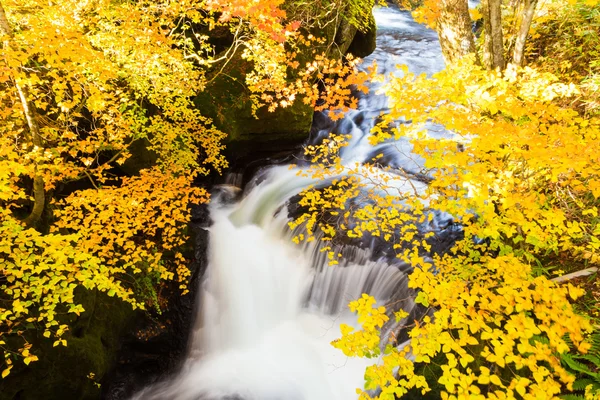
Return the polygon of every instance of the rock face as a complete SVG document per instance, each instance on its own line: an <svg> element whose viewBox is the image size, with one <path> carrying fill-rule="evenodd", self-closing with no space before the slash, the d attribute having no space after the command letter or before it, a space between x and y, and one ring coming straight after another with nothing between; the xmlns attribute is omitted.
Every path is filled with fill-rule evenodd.
<svg viewBox="0 0 600 400"><path fill-rule="evenodd" d="M347 50L347 52L357 57L363 58L371 54L375 50L376 46L376 32L377 34L376 22L373 15L371 13L369 25L369 29L365 32L358 31L356 32L350 45Z"/></svg>
<svg viewBox="0 0 600 400"><path fill-rule="evenodd" d="M211 118L216 127L227 134L225 154L233 167L244 165L249 159L254 160L277 153L290 151L297 148L308 136L312 123L314 111L312 107L297 99L291 106L270 112L264 107L257 111L256 116L252 114L251 94L245 85L244 75L252 69L251 64L243 59L239 50L227 63L220 72L194 100L196 106L204 116ZM369 26L366 32L362 32L341 17L338 23L325 24L323 30L312 32L315 36L324 37L329 46L322 45L317 51L327 52L330 58L340 59L349 52L356 57L366 57L375 50L376 30L375 20L371 14ZM138 140L130 147L131 157L121 168L126 174L137 174L141 168L146 168L154 164L157 156L147 149L148 141ZM214 35L217 48L224 50L228 48L229 32L208 31L203 33ZM307 53L298 55L299 62L307 62L311 60L312 54ZM220 70L222 66L217 66L214 70Z"/></svg>
<svg viewBox="0 0 600 400"><path fill-rule="evenodd" d="M234 163L238 159L257 152L267 152L294 148L306 138L311 124L313 111L311 107L297 100L292 106L285 108L279 108L274 112L268 112L264 107L258 111L256 117L252 115L252 103L249 92L244 85L244 76L252 67L237 54L228 63L223 70L194 101L204 116L210 117L217 128L228 134L226 155L228 159Z"/></svg>

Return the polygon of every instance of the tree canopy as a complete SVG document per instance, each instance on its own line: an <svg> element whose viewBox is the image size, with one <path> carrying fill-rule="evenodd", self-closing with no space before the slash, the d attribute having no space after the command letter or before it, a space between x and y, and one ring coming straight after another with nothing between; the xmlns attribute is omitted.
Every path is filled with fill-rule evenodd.
<svg viewBox="0 0 600 400"><path fill-rule="evenodd" d="M343 165L336 151L347 144L347 137L339 136L305 150L317 164L303 173L332 178L333 185L306 189L300 202L308 211L291 223L292 228L304 223L309 234L296 237L296 241L320 239L332 243L324 248L334 264L338 256L336 242L366 236L389 242L399 257L413 266L408 285L415 290L416 301L427 310L421 319L413 320L392 305L375 305L375 299L366 295L349 305L357 313L363 329L342 325L342 338L332 343L350 356L380 357L379 362L366 370L366 386L357 390L361 399L393 399L406 394L447 398L555 398L574 390L590 399L600 394L600 382L594 372L599 366L598 315L581 313L575 303L585 292L571 283L556 284L551 277L600 264L599 218L600 170L598 164L600 125L597 108L581 106L593 101L594 95L585 94L585 83L571 79L564 71L525 57L538 46L535 34L525 43L521 28L541 32L558 12L586 21L580 30L593 29L597 1L571 1L566 8L558 2L550 2L531 20L527 20L535 2L489 2L472 12L474 17L484 18L484 31L477 41L473 33L466 1L425 1L415 9L415 17L437 29L447 66L439 74L417 76L404 68L402 76L392 75L383 87L391 106L371 133L371 144L391 143L400 138L409 138L414 152L425 159L424 169L416 174L387 167L382 174L375 158L370 165ZM452 216L465 235L445 254L430 254L432 232L421 227L439 210ZM393 334L387 343L379 338L384 325L395 321L412 339L403 348ZM434 122L454 133L450 138L429 137L426 127ZM579 55L583 65L592 66L597 62L597 51ZM426 177L427 185L417 187L412 183ZM576 366L575 358L590 364Z"/></svg>
<svg viewBox="0 0 600 400"><path fill-rule="evenodd" d="M41 331L57 345L67 345L63 335L68 328L64 315L85 312L75 297L77 288L101 291L130 303L135 308L145 308L144 298L134 291L136 281L146 276L178 281L184 294L190 273L181 251L189 217L188 204L208 202L207 190L192 184L196 177L220 171L228 165L222 153L224 136L192 101L236 54L251 65L244 82L259 107L265 105L272 109L300 101L314 105L319 98L328 99L325 105L345 106L349 86L360 81L350 64L315 53L313 62L302 66L297 58L298 49L309 48L320 39L299 30L301 22L287 17L280 1L73 1L3 0L0 6L0 184L0 345L4 353L3 378L9 374L15 358L27 363L38 360L27 339L27 330ZM130 161L132 149L141 147L149 162L140 166ZM314 80L323 79L326 73L330 79L320 86L329 89L325 98ZM226 44L214 42L214 31L225 32ZM356 25L366 24L360 13L353 13Z"/></svg>

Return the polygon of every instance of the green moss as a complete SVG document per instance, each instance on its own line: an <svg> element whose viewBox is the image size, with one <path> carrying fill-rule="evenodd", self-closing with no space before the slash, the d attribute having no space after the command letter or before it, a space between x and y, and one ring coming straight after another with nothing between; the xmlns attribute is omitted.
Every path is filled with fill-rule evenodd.
<svg viewBox="0 0 600 400"><path fill-rule="evenodd" d="M376 22L374 17L371 13L369 23L369 29L364 32L358 30L354 36L354 37L350 46L347 50L347 52L357 57L363 58L371 54L375 50L376 46L376 41L377 31Z"/></svg>

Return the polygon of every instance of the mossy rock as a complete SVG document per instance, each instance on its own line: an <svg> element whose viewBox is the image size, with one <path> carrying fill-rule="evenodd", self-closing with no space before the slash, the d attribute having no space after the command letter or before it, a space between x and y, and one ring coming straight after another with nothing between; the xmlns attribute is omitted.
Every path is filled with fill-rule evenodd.
<svg viewBox="0 0 600 400"><path fill-rule="evenodd" d="M71 330L63 336L67 341L67 346L53 346L54 339L43 338L40 331L27 336L33 345L32 352L40 358L26 367L21 361L15 361L15 366L8 377L0 382L0 400L61 400L74 399L81 400L100 398L100 388L97 384L114 364L120 345L120 338L131 326L136 314L128 304L116 298L111 298L102 293L83 289L77 292L77 297L86 310L70 324ZM90 373L94 374L93 380L88 377Z"/></svg>
<svg viewBox="0 0 600 400"><path fill-rule="evenodd" d="M369 24L368 30L364 32L360 31L356 32L350 45L347 49L347 53L349 53L357 57L363 58L371 54L376 48L376 41L377 31L376 22L373 14L371 14Z"/></svg>
<svg viewBox="0 0 600 400"><path fill-rule="evenodd" d="M194 100L196 107L206 116L212 119L217 128L229 135L226 141L229 150L228 155L240 156L256 151L266 150L271 151L282 150L296 146L306 139L310 130L314 112L313 108L298 99L288 108L278 108L273 112L269 112L264 106L253 114L252 94L245 85L245 77L252 69L252 64L242 58L238 51ZM323 46L323 51L328 50L328 56L339 59L349 52L361 58L370 54L375 48L376 27L374 18L371 14L370 29L363 33L359 31L342 17L337 24L327 24L323 31L311 33L325 38L327 43L333 42L334 46ZM308 48L297 57L301 64L314 59L314 52L320 52L320 48Z"/></svg>
<svg viewBox="0 0 600 400"><path fill-rule="evenodd" d="M264 107L260 108L253 116L251 94L246 87L244 80L245 74L251 71L252 65L242 58L239 53L230 60L221 73L216 76L203 92L198 95L194 101L196 106L205 116L210 117L217 128L228 134L226 144L237 151L247 152L258 148L296 145L306 139L312 122L313 108L299 100L295 101L292 105L286 108L277 108L274 112L270 112Z"/></svg>

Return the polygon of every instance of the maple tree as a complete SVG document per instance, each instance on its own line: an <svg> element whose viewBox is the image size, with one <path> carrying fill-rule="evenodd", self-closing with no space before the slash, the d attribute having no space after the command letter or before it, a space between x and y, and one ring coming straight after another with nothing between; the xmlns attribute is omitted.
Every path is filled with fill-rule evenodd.
<svg viewBox="0 0 600 400"><path fill-rule="evenodd" d="M80 286L118 296L138 307L142 305L119 276L128 272L156 272L169 278L175 268L183 284L188 273L176 249L172 267L165 261L164 252L181 243L180 232L189 218L181 210L189 201L201 202L208 198L204 190L191 187L191 180L196 173L207 173L209 166L219 169L226 165L220 153L222 135L191 106L190 96L202 88L202 72L184 57L192 49L182 32L169 34L168 20L173 30L182 18L202 18L200 14L188 15L184 4L179 9L156 3L140 3L138 8L101 1L92 3L63 2L59 4L3 2L1 9L3 39L1 112L2 170L2 287L3 299L0 322L3 335L21 335L25 343L18 351L26 364L37 359L23 335L25 323L39 325L47 337L55 336L55 345L67 343L62 337L68 327L57 316L66 313L82 313L84 308L74 300L74 290ZM127 160L129 144L146 137L160 160L153 169L131 178L116 178L114 166ZM65 199L53 199L51 193L67 182L88 179L91 189L75 192ZM2 375L9 375L15 350L1 340L6 363ZM200 165L195 155L200 147L207 156ZM50 233L42 220L45 210L50 223ZM164 219L169 221L166 229L154 225ZM150 114L144 110L151 105L161 111Z"/></svg>
<svg viewBox="0 0 600 400"><path fill-rule="evenodd" d="M545 275L548 260L566 270L567 265L598 265L600 261L600 228L598 216L600 193L600 169L598 165L600 120L592 114L582 115L568 101L582 94L578 86L535 68L514 66L490 70L478 64L475 54L446 57L447 69L431 77L414 75L404 68L402 76L390 76L383 90L390 100L389 109L369 135L373 145L408 137L415 153L425 159L424 169L418 173L379 166L375 158L370 165L343 165L337 151L348 143L346 136L331 137L321 145L308 147L305 151L315 164L301 173L332 182L325 187L312 187L303 192L300 204L307 211L290 223L292 229L303 224L307 230L294 241L319 239L332 244L323 246L333 264L339 256L335 241L366 236L389 242L398 257L414 266L408 285L417 292L416 301L429 311L418 320L408 320L406 312L382 305L375 307L375 299L366 295L349 305L357 313L362 330L342 325L342 337L333 344L350 356L381 357L378 364L366 369L366 388L357 389L361 399L394 399L410 392L423 394L435 387L443 398L555 398L572 390L575 377L562 363L569 353L584 355L591 346L586 340L594 328L588 317L576 313L572 304L584 291L570 284L558 285ZM427 224L437 212L448 213L462 228L464 236L445 254L430 254L433 235ZM385 324L406 330L412 341L401 347L393 334L387 343L379 338ZM433 123L441 124L453 134L447 138L429 137L426 126ZM424 373L433 366L440 374L433 377ZM599 394L589 387L586 393L590 400ZM440 10L441 1L427 11Z"/></svg>
<svg viewBox="0 0 600 400"><path fill-rule="evenodd" d="M358 175L377 176L365 173L365 167L329 166L324 174L349 174L325 190L309 190L301 201L315 211L299 218L295 223L307 223L309 233L322 232L321 239L332 241L340 232L349 238L368 235L392 242L398 256L413 266L408 285L419 292L416 301L431 309L431 315L410 322L402 312L396 316L411 337L410 344L399 350L394 343L379 343L380 330L389 317L384 308L372 308L372 297L350 306L358 312L363 329L357 332L342 326L342 338L333 344L352 356L378 355L385 348L381 363L366 370L366 389L383 389L376 399L391 399L417 387L427 392L431 384L442 384L442 398L476 397L481 398L552 398L571 389L575 379L561 364L561 355L571 351L585 353L589 346L584 340L593 327L587 318L575 313L570 302L583 294L571 284L562 288L535 270L551 254L558 254L574 263L597 265L600 261L598 210L600 171L597 161L600 126L598 118L581 118L576 111L559 106L553 101L577 91L573 85L563 84L551 75L524 68L511 74L490 73L469 60L450 67L431 78L409 74L393 80L387 89L392 111L382 117L383 121L372 133L373 144L401 137L410 137L416 153L423 156L432 179L426 187L410 187L405 174L378 174L379 183L365 182ZM464 235L448 253L427 258L432 232L423 232L423 223L432 217L432 209L448 213L463 227ZM429 138L423 127L427 121L441 123L457 135L452 139ZM434 363L442 373L429 383L414 365ZM323 210L343 210L334 224L323 218ZM394 124L399 119L412 119L412 124ZM325 247L333 260L336 256L335 250ZM361 398L371 398L367 391L361 391Z"/></svg>
<svg viewBox="0 0 600 400"><path fill-rule="evenodd" d="M120 298L136 308L144 308L144 299L134 292L132 281L147 274L178 282L184 294L190 273L181 251L189 218L188 204L208 202L207 190L193 185L195 177L226 168L222 141L226 137L193 104L193 96L204 90L219 68L238 52L253 68L245 78L257 106L266 105L271 109L289 106L298 98L310 105L328 97L328 105L347 105L350 85L360 83L352 63L313 54L315 61L303 66L296 60L298 51L305 50L321 39L299 32L300 22L289 20L280 0L250 2L235 0L136 1L132 2L103 0L50 2L35 0L3 0L0 4L0 88L0 346L4 355L3 378L10 374L15 358L28 363L38 360L25 332L32 326L57 345L67 345L64 334L68 329L63 316L85 312L74 293L80 287ZM121 166L129 160L133 143L145 143L155 162L133 174L126 174ZM217 28L228 30L231 44L223 50L211 43L210 32ZM357 22L365 19L356 5L347 9ZM320 93L315 80L322 80L327 94Z"/></svg>

